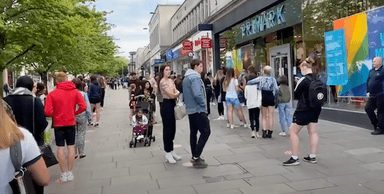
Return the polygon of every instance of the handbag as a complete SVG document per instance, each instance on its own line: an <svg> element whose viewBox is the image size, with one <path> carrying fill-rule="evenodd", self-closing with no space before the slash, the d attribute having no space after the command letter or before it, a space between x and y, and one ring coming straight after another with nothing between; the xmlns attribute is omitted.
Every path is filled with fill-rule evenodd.
<svg viewBox="0 0 384 194"><path fill-rule="evenodd" d="M187 115L186 108L185 104L182 102L180 101L182 100L177 100L177 102L174 108L175 115L175 119L177 120L181 120L182 119Z"/></svg>
<svg viewBox="0 0 384 194"><path fill-rule="evenodd" d="M46 145L40 146L40 150L43 158L45 162L47 167L49 167L58 164L58 162L52 150L50 145L48 144L44 144ZM35 134L35 97L33 97L33 131L34 136Z"/></svg>
<svg viewBox="0 0 384 194"><path fill-rule="evenodd" d="M35 190L31 173L26 168L22 166L22 150L20 142L17 143L17 144L11 147L10 148L10 157L13 165L15 169L15 173L14 177L10 183L9 181L9 184L13 192L13 194L36 194Z"/></svg>

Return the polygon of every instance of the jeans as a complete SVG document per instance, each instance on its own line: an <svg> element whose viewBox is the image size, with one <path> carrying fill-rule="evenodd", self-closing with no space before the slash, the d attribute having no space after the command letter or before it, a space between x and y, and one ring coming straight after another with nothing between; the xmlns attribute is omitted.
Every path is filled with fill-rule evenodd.
<svg viewBox="0 0 384 194"><path fill-rule="evenodd" d="M384 130L384 94L379 94L369 98L367 103L365 107L365 110L371 122L375 129L378 128L381 130ZM376 116L375 111L377 108L377 114Z"/></svg>
<svg viewBox="0 0 384 194"><path fill-rule="evenodd" d="M254 131L256 128L256 132L258 132L260 127L259 120L260 108L253 108L248 110L249 112L249 118L251 126L251 130Z"/></svg>
<svg viewBox="0 0 384 194"><path fill-rule="evenodd" d="M210 128L210 124L206 113L196 113L194 114L188 115L189 117L190 131L190 141L192 156L195 157L200 157L204 147L206 143L207 142L211 132ZM200 135L199 140L197 140L197 132L200 132Z"/></svg>
<svg viewBox="0 0 384 194"><path fill-rule="evenodd" d="M281 126L281 130L284 132L291 126L292 122L292 116L290 112L291 107L290 104L291 103L280 103L278 104L279 116L279 121Z"/></svg>
<svg viewBox="0 0 384 194"><path fill-rule="evenodd" d="M174 99L164 99L161 106L161 114L163 125L163 138L164 148L165 152L169 152L173 151L174 147L173 141L175 137L176 131L176 122L174 108L176 104L176 100Z"/></svg>

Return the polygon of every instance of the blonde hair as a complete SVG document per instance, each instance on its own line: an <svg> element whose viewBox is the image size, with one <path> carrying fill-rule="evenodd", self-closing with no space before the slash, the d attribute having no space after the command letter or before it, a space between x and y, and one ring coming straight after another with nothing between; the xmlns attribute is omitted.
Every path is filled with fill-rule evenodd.
<svg viewBox="0 0 384 194"><path fill-rule="evenodd" d="M66 81L67 74L65 72L60 71L59 73L58 71L55 75L55 79L57 83Z"/></svg>
<svg viewBox="0 0 384 194"><path fill-rule="evenodd" d="M302 63L302 65L304 65L309 68L313 68L311 67L313 66L315 62L314 59L310 58L312 57L307 57Z"/></svg>
<svg viewBox="0 0 384 194"><path fill-rule="evenodd" d="M268 66L265 66L263 69L263 74L266 75L271 75L272 71L272 67Z"/></svg>
<svg viewBox="0 0 384 194"><path fill-rule="evenodd" d="M10 147L23 139L24 139L24 135L20 129L18 127L15 122L12 121L10 117L7 113L4 107L2 100L0 100L0 120L1 118L0 125L0 149L4 149Z"/></svg>

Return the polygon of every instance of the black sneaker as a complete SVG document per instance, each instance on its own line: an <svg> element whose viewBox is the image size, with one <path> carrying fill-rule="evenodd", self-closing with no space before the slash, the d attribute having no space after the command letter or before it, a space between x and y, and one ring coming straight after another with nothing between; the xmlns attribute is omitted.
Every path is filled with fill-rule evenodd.
<svg viewBox="0 0 384 194"><path fill-rule="evenodd" d="M371 132L371 135L379 135L384 134L384 130L379 129L381 128L375 128L377 129L373 131L375 132Z"/></svg>
<svg viewBox="0 0 384 194"><path fill-rule="evenodd" d="M205 162L205 159L201 157L199 157L196 159L195 160L193 156L190 161L192 164L199 158L203 161Z"/></svg>
<svg viewBox="0 0 384 194"><path fill-rule="evenodd" d="M303 158L304 160L305 161L313 164L317 163L316 157L314 158L310 158L309 154L308 156Z"/></svg>
<svg viewBox="0 0 384 194"><path fill-rule="evenodd" d="M267 138L267 131L269 130L262 130L262 138Z"/></svg>
<svg viewBox="0 0 384 194"><path fill-rule="evenodd" d="M283 166L296 166L300 164L299 159L296 160L291 157L290 159L285 162L283 162Z"/></svg>
<svg viewBox="0 0 384 194"><path fill-rule="evenodd" d="M192 162L193 166L193 167L198 168L206 168L208 166L206 162L205 164L205 161L199 157L197 159L193 159L194 161Z"/></svg>

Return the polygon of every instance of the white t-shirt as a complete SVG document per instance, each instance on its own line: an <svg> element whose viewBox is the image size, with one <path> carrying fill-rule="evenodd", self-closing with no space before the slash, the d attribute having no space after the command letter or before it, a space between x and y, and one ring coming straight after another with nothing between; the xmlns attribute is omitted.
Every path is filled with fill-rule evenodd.
<svg viewBox="0 0 384 194"><path fill-rule="evenodd" d="M237 99L238 97L236 89L236 86L240 85L238 84L238 80L233 78L232 78L230 83L229 83L228 87L226 91L226 98L233 98L231 99L235 98Z"/></svg>
<svg viewBox="0 0 384 194"><path fill-rule="evenodd" d="M0 193L5 194L12 194L12 190L9 185L9 183L13 178L15 170L15 169L10 158L10 149L8 148L6 149L1 149L0 152ZM27 162L29 166L30 164L28 163L32 162L31 164L35 163L40 156L41 155L40 150L32 134L28 131L22 128L18 128L23 132L24 136L24 140L21 141L22 157L22 163L25 165Z"/></svg>
<svg viewBox="0 0 384 194"><path fill-rule="evenodd" d="M248 109L258 108L261 107L261 92L262 91L258 90L257 85L247 85L245 88L244 97L245 97L247 101L247 105Z"/></svg>

